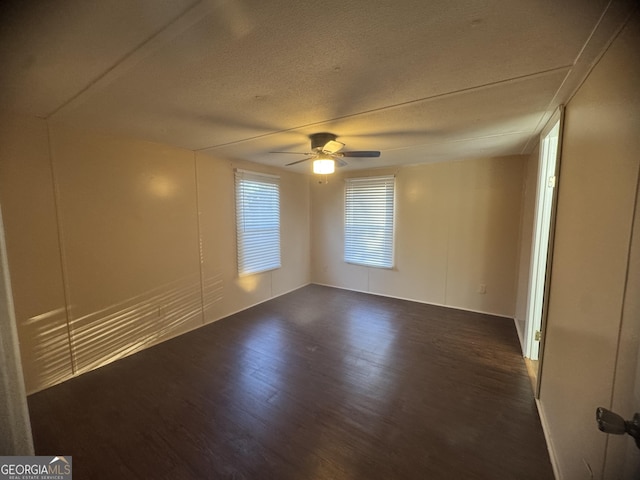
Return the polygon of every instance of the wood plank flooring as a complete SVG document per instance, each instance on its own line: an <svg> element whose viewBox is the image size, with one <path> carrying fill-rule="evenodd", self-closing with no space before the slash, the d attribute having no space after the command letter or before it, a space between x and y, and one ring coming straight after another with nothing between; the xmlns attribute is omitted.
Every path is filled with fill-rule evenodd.
<svg viewBox="0 0 640 480"><path fill-rule="evenodd" d="M73 455L74 479L333 479L337 480L444 479L553 479L553 475L528 376L519 348L513 320L318 286L310 285L29 397L32 426L37 455Z"/></svg>

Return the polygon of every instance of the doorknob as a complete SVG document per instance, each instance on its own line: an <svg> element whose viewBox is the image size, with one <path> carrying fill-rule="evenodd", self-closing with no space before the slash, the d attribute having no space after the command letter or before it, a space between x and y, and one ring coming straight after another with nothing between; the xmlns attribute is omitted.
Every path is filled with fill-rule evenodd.
<svg viewBox="0 0 640 480"><path fill-rule="evenodd" d="M602 407L598 407L596 410L596 419L599 430L612 434L622 434L626 433L633 437L639 449L640 449L640 413L635 413L632 420L625 421L621 416L613 412Z"/></svg>

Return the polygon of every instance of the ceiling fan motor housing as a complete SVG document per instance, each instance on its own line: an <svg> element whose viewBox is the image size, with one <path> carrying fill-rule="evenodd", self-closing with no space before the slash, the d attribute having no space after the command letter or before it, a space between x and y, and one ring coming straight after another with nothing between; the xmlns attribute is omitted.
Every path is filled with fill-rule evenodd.
<svg viewBox="0 0 640 480"><path fill-rule="evenodd" d="M320 133L316 133L309 136L311 141L311 145L312 149L321 149L330 141L336 141L337 135L331 133L323 132Z"/></svg>

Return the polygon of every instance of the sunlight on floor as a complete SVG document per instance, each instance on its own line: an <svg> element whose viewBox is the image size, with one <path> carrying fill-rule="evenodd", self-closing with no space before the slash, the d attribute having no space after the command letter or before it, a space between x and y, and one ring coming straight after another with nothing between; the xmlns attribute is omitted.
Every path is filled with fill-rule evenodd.
<svg viewBox="0 0 640 480"><path fill-rule="evenodd" d="M537 376L539 364L539 360L532 360L528 358L524 358L527 371L531 381L533 391L535 392L536 388L537 380Z"/></svg>

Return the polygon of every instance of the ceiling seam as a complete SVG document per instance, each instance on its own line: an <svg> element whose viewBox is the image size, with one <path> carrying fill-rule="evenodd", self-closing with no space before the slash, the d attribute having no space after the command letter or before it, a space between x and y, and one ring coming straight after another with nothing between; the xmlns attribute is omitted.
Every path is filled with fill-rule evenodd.
<svg viewBox="0 0 640 480"><path fill-rule="evenodd" d="M550 116L549 109L555 103L563 88L571 76L575 71L575 67L580 61L584 53L597 31L601 26L606 15L610 10L613 0L610 0L595 25L579 52L574 61L567 74L559 86L544 112L541 116L535 128L531 133L534 134L542 128ZM578 83L568 95L566 100L562 102L565 106L573 98L605 53L607 52L611 45L619 35L632 17L635 10L631 8L625 19L617 28L605 44L605 45L588 66L585 73ZM533 137L527 141L527 143L523 149L522 154L526 152Z"/></svg>
<svg viewBox="0 0 640 480"><path fill-rule="evenodd" d="M335 121L398 108L418 103L432 101L438 99L446 98L482 90L501 85L505 85L525 80L546 76L566 69L570 69L572 65L563 65L531 74L527 74L493 82L449 92L442 93L430 96L376 108L356 113L310 123L253 136L229 142L198 148L193 151L202 151L220 148L226 146L242 143L274 135L293 131L313 126L317 126Z"/></svg>
<svg viewBox="0 0 640 480"><path fill-rule="evenodd" d="M595 57L588 67L587 71L579 83L569 95L565 104L571 100L582 86L590 74L602 58L629 23L635 12L640 10L640 7L630 8L624 19L618 26L600 51Z"/></svg>
<svg viewBox="0 0 640 480"><path fill-rule="evenodd" d="M385 152L404 150L424 146L431 146L465 142L467 141L487 139L502 137L521 135L529 135L532 133L528 131L518 131L516 132L502 133L494 134L472 137L468 137L459 139L455 139L438 142L430 143L425 143L417 144L409 146L386 149Z"/></svg>
<svg viewBox="0 0 640 480"><path fill-rule="evenodd" d="M113 63L113 65L100 74L77 92L41 118L49 119L91 92L95 92L98 87L109 85L112 81L121 76L124 71L132 67L144 58L157 49L159 43L163 43L176 36L183 31L204 18L212 8L210 2L199 0L189 6L167 23Z"/></svg>
<svg viewBox="0 0 640 480"><path fill-rule="evenodd" d="M600 16L597 21L576 57L573 63L573 65L577 64L583 54L589 43L602 23L606 15L610 10L611 5L614 0L609 0L608 4L603 10Z"/></svg>

